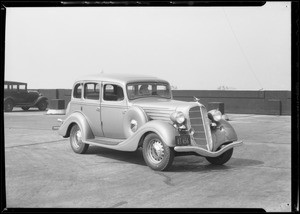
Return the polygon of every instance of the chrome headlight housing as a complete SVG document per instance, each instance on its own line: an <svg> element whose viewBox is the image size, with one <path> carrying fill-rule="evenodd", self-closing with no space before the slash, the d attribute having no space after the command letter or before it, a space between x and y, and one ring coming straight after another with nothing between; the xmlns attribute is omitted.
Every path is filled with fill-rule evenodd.
<svg viewBox="0 0 300 214"><path fill-rule="evenodd" d="M179 111L178 112L174 112L170 115L170 119L175 123L179 124L183 124L185 122L185 118L183 112Z"/></svg>
<svg viewBox="0 0 300 214"><path fill-rule="evenodd" d="M221 120L222 118L222 114L219 110L215 109L214 110L210 110L208 113L208 118L212 120L217 122Z"/></svg>

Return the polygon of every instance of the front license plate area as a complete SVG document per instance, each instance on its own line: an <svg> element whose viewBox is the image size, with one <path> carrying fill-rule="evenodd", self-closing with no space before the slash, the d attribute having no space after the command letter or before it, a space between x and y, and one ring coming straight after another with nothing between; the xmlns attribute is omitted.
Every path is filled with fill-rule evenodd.
<svg viewBox="0 0 300 214"><path fill-rule="evenodd" d="M175 142L176 146L186 146L191 144L190 135L182 135L180 136L175 136Z"/></svg>

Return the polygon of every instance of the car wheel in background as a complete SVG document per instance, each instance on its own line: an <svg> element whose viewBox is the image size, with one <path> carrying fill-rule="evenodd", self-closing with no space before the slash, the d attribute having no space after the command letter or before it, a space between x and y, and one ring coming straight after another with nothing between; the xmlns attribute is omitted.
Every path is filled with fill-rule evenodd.
<svg viewBox="0 0 300 214"><path fill-rule="evenodd" d="M86 144L82 142L82 132L77 124L76 124L72 126L70 134L70 141L71 147L75 153L84 154L87 150L89 146L89 144Z"/></svg>
<svg viewBox="0 0 300 214"><path fill-rule="evenodd" d="M48 104L47 101L43 101L39 102L37 106L40 111L45 111L47 107Z"/></svg>
<svg viewBox="0 0 300 214"><path fill-rule="evenodd" d="M13 110L14 106L14 104L12 100L6 100L4 104L4 111L7 112L11 112Z"/></svg>
<svg viewBox="0 0 300 214"><path fill-rule="evenodd" d="M28 111L30 107L21 107L24 111Z"/></svg>
<svg viewBox="0 0 300 214"><path fill-rule="evenodd" d="M233 148L232 148L228 150L219 156L215 157L206 157L207 161L211 163L212 164L218 165L222 165L229 161L229 160L231 157L233 153ZM217 149L218 150L222 148L222 146Z"/></svg>
<svg viewBox="0 0 300 214"><path fill-rule="evenodd" d="M167 170L172 164L174 157L174 150L166 145L157 134L153 133L151 133L145 137L143 144L143 155L144 159L148 166L154 170L163 171L163 170Z"/></svg>

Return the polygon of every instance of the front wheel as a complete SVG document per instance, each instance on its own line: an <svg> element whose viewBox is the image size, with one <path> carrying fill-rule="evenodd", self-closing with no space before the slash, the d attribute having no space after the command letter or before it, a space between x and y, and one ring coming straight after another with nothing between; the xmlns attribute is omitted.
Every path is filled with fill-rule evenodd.
<svg viewBox="0 0 300 214"><path fill-rule="evenodd" d="M37 106L40 111L45 111L47 107L48 104L47 101L44 100L44 101L39 102Z"/></svg>
<svg viewBox="0 0 300 214"><path fill-rule="evenodd" d="M21 107L24 111L28 111L30 107Z"/></svg>
<svg viewBox="0 0 300 214"><path fill-rule="evenodd" d="M70 137L70 144L72 149L75 153L84 154L87 150L89 146L89 144L86 144L82 142L82 133L78 125L76 124L71 128Z"/></svg>
<svg viewBox="0 0 300 214"><path fill-rule="evenodd" d="M206 157L207 161L213 164L218 165L222 165L229 161L229 160L231 157L233 153L233 148L232 148L228 150L219 156L215 157ZM218 150L221 148L220 146Z"/></svg>
<svg viewBox="0 0 300 214"><path fill-rule="evenodd" d="M153 133L151 133L145 137L143 144L143 156L145 161L148 166L154 170L160 171L167 170L172 164L174 157L174 150L166 145L157 134Z"/></svg>

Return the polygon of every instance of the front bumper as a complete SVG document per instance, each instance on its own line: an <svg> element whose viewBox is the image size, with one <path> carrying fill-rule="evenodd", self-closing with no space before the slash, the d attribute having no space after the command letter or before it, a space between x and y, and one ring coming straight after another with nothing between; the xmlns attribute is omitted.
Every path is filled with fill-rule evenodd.
<svg viewBox="0 0 300 214"><path fill-rule="evenodd" d="M215 157L219 156L228 150L232 148L238 146L240 146L244 143L241 141L235 141L223 147L219 150L215 152L212 152L207 150L200 147L194 146L175 146L174 149L177 152L194 152L202 156L207 157Z"/></svg>
<svg viewBox="0 0 300 214"><path fill-rule="evenodd" d="M59 130L59 129L63 123L64 121L61 119L57 119L57 121L61 123L59 126L52 126L52 130Z"/></svg>

